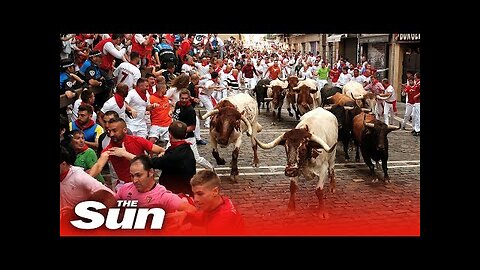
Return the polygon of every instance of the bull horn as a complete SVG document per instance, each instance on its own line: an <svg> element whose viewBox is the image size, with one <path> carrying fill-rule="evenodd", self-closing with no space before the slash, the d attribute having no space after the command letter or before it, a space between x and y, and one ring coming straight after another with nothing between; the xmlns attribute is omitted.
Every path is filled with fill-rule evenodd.
<svg viewBox="0 0 480 270"><path fill-rule="evenodd" d="M326 98L326 100L330 100L333 96L330 96Z"/></svg>
<svg viewBox="0 0 480 270"><path fill-rule="evenodd" d="M354 97L352 92L351 91L351 95L354 100L360 100L364 98L363 95L355 97Z"/></svg>
<svg viewBox="0 0 480 270"><path fill-rule="evenodd" d="M264 143L258 140L255 136L253 137L254 139L257 143L262 149L270 149L276 146L283 140L283 135L284 137L285 131L284 133L280 135L274 140L267 144Z"/></svg>
<svg viewBox="0 0 480 270"><path fill-rule="evenodd" d="M252 127L250 123L243 114L242 116L241 114L241 118L240 119L244 122L247 127L247 136L251 136L252 134Z"/></svg>
<svg viewBox="0 0 480 270"><path fill-rule="evenodd" d="M273 98L264 98L264 101L269 101L273 100Z"/></svg>
<svg viewBox="0 0 480 270"><path fill-rule="evenodd" d="M297 87L293 87L292 90L297 90L301 87L299 86L295 86Z"/></svg>
<svg viewBox="0 0 480 270"><path fill-rule="evenodd" d="M388 125L387 125L389 130L391 131L400 129L400 126Z"/></svg>
<svg viewBox="0 0 480 270"><path fill-rule="evenodd" d="M379 95L376 95L376 98L381 100L385 100L389 98L390 97L383 97Z"/></svg>
<svg viewBox="0 0 480 270"><path fill-rule="evenodd" d="M204 120L209 117L215 114L218 114L219 112L219 110L217 109L213 109L213 110L208 112L202 116L201 117L202 120Z"/></svg>
<svg viewBox="0 0 480 270"><path fill-rule="evenodd" d="M323 109L327 110L331 110L333 106L327 106L323 107Z"/></svg>
<svg viewBox="0 0 480 270"><path fill-rule="evenodd" d="M364 122L365 126L373 128L374 126L374 124L373 123L365 122L365 124Z"/></svg>
<svg viewBox="0 0 480 270"><path fill-rule="evenodd" d="M360 109L364 112L370 112L373 110L366 108L362 108Z"/></svg>
<svg viewBox="0 0 480 270"><path fill-rule="evenodd" d="M343 106L345 110L352 110L355 108L352 106Z"/></svg>
<svg viewBox="0 0 480 270"><path fill-rule="evenodd" d="M319 144L320 144L323 149L328 153L332 152L334 150L337 143L336 143L331 147L328 146L324 141L324 140L317 136L313 134L312 135L310 139L310 140Z"/></svg>

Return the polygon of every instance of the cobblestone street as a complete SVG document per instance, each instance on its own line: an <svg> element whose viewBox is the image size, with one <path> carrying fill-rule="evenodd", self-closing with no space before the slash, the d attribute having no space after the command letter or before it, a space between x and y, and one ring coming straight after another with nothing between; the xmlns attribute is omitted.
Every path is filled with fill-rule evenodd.
<svg viewBox="0 0 480 270"><path fill-rule="evenodd" d="M298 183L299 187L296 197L296 213L288 213L287 208L290 180L283 174L286 163L286 155L283 145L269 150L258 148L260 163L258 169L251 166L253 155L250 140L244 133L238 161L239 171L238 183L231 183L229 179L230 171L228 165L231 158L232 144L227 148L219 148L219 154L227 160L227 165L218 166L212 156L210 145L198 146L199 153L214 165L217 173L221 176L223 193L231 198L244 217L248 235L416 235L420 235L420 137L414 137L410 132L412 126L407 124L407 130L397 130L389 133L389 153L388 172L392 182L388 185L382 181L383 173L381 169L375 170L380 181L372 183L368 168L361 158L359 163L354 162L355 149L350 153L351 159L347 164L344 158L343 149L340 142L337 148L335 173L336 177L336 192L332 194L328 190L328 181L324 188L325 205L330 217L325 220L317 217L318 200L315 194L316 180L308 181L301 175ZM282 133L295 127L298 122L283 109L281 122L272 123L271 112L267 114L264 109L260 109L259 121L263 127L263 131L258 134L258 138L264 142L269 142ZM403 117L404 103L399 103L398 116L393 124L398 125L399 117ZM207 129L202 126L202 138L210 141ZM197 170L203 169L197 164ZM200 108L202 114L206 112Z"/></svg>

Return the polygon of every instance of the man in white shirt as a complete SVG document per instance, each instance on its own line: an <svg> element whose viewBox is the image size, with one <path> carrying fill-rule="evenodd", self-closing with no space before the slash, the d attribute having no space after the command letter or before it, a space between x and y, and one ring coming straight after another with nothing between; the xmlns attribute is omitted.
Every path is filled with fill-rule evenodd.
<svg viewBox="0 0 480 270"><path fill-rule="evenodd" d="M128 86L130 90L134 89L138 79L141 77L141 73L138 67L139 63L141 59L139 54L136 52L131 52L130 57L130 61L121 63L113 73L116 87L119 83L123 83Z"/></svg>
<svg viewBox="0 0 480 270"><path fill-rule="evenodd" d="M382 84L385 89L385 93L380 95L380 96L385 97L389 97L385 100L384 107L384 123L386 124L390 124L389 120L390 118L390 113L392 118L394 117L393 105L396 101L396 94L394 89L392 85L390 85L389 81L387 78L383 78L385 79L382 79Z"/></svg>

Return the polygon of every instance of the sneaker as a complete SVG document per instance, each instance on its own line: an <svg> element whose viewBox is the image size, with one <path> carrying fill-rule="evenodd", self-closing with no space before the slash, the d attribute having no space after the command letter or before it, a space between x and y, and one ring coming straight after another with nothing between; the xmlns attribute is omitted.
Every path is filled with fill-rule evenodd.
<svg viewBox="0 0 480 270"><path fill-rule="evenodd" d="M202 139L201 140L197 140L196 143L198 145L207 145L208 143L208 142Z"/></svg>

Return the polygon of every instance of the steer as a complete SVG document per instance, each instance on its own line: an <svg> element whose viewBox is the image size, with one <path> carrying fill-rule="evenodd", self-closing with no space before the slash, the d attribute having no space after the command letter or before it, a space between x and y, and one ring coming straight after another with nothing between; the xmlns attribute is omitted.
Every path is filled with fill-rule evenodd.
<svg viewBox="0 0 480 270"><path fill-rule="evenodd" d="M294 110L296 119L299 120L301 115L298 109L298 106L296 106L296 102L297 98L296 97L296 93L293 89L295 88L293 87L297 87L299 82L305 80L306 78L301 79L294 75L290 75L286 80L288 84L288 88L286 96L286 101L287 109L289 116L293 117L293 113L291 111L292 108ZM286 81L280 78L279 78L280 80L284 81Z"/></svg>
<svg viewBox="0 0 480 270"><path fill-rule="evenodd" d="M372 182L378 181L375 172L375 168L371 160L375 160L378 168L380 159L382 162L382 166L384 174L384 181L390 183L390 179L387 172L388 150L388 141L387 137L388 133L394 130L398 130L401 126L388 125L379 120L375 119L375 116L370 114L366 114L362 112L353 118L353 131L356 148L356 161L359 162L359 155L358 148L360 147L364 161L369 168L373 178Z"/></svg>
<svg viewBox="0 0 480 270"><path fill-rule="evenodd" d="M367 108L371 113L375 112L376 106L376 97L374 93L367 91L363 88L363 85L355 81L350 81L344 85L343 90L343 94L344 94L356 100L357 104L360 108Z"/></svg>
<svg viewBox="0 0 480 270"><path fill-rule="evenodd" d="M246 132L248 136L255 135L262 130L262 126L257 122L258 110L256 102L250 95L243 93L239 94L222 99L213 110L201 116L202 120L212 116L210 127L210 135L212 147L212 154L218 165L223 165L226 163L224 159L220 157L218 150L218 144L223 148L232 143L235 145L232 155L231 170L231 180L237 183L238 167L238 159L239 151L242 141L242 133ZM258 166L259 160L257 154L257 142L250 137L254 154L253 165Z"/></svg>
<svg viewBox="0 0 480 270"><path fill-rule="evenodd" d="M324 183L328 176L330 183L329 187L331 192L335 192L335 184L334 171L337 137L337 120L333 114L322 108L318 108L303 115L295 128L278 136L276 139L268 143L264 143L253 137L261 148L266 149L270 149L278 145L284 145L287 155L287 164L285 170L285 175L290 178L290 197L288 207L290 211L295 210L295 193L298 188L297 183L299 175L303 175L308 181L318 176L318 181L316 187L316 193L319 203L319 213L321 217L325 218L329 217L325 208L323 198L323 191Z"/></svg>
<svg viewBox="0 0 480 270"><path fill-rule="evenodd" d="M271 101L273 105L273 119L275 122L275 118L278 117L278 120L281 120L281 110L286 94L286 89L288 86L288 84L278 79L274 79L276 80L271 81L269 85L266 87L268 87L267 94L268 98L263 99L266 101Z"/></svg>
<svg viewBox="0 0 480 270"><path fill-rule="evenodd" d="M309 79L303 80L305 81L300 81L297 86L292 89L297 93L298 93L297 102L298 109L301 115L302 115L320 106L321 96L320 98L320 93L317 88L317 84L315 80Z"/></svg>

